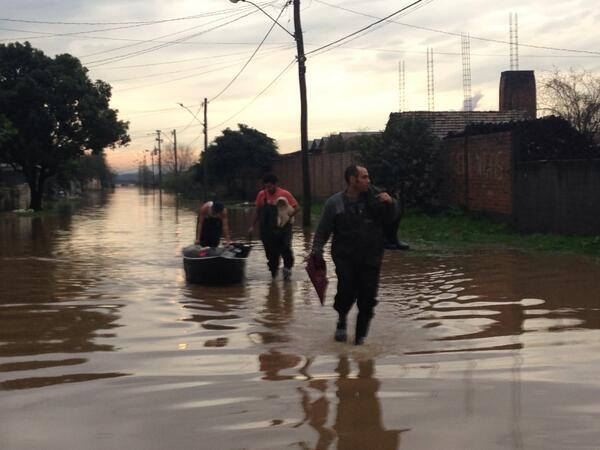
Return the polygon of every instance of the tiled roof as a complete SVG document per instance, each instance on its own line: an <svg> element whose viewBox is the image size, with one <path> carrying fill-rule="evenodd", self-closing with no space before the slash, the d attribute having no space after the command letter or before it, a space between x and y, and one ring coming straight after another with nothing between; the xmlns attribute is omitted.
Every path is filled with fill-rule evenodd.
<svg viewBox="0 0 600 450"><path fill-rule="evenodd" d="M426 120L430 125L434 134L440 138L444 138L451 132L458 132L463 131L467 123L503 123L528 119L530 115L525 111L513 111L436 111L432 112L428 111L412 111L397 113L391 113L389 121L398 120L402 118Z"/></svg>

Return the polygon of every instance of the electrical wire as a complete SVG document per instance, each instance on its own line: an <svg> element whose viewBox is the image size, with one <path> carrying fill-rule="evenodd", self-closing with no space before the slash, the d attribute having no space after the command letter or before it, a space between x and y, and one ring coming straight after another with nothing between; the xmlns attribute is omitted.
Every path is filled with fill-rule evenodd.
<svg viewBox="0 0 600 450"><path fill-rule="evenodd" d="M198 75L209 73L230 67L237 66L239 62L247 60L245 56L244 58L238 58L228 61L216 61L212 63L208 63L205 65L185 69L181 69L170 71L160 72L152 74L146 74L127 78L115 79L110 79L111 83L125 82L130 81L137 80L160 77L162 76L176 74L182 74L188 72L197 72L211 67L218 66L214 70L210 70L206 72L202 72ZM288 44L283 47L271 49L263 53L260 57L268 56L268 55L279 52L284 49L287 50L293 47ZM181 80L187 77L182 77Z"/></svg>
<svg viewBox="0 0 600 450"><path fill-rule="evenodd" d="M271 88L296 62L296 59L293 59L275 78L246 105L224 121L208 129L208 131L212 130L221 126L228 122L235 117L241 113L254 103L254 102Z"/></svg>
<svg viewBox="0 0 600 450"><path fill-rule="evenodd" d="M345 45L366 35L370 33L378 30L388 25L394 21L385 21L385 23L380 23L373 27L363 32L358 34L350 39L339 43L334 46L329 47L314 54L314 56L318 56L322 54ZM423 3L417 5L409 11L409 10L404 11L400 16L403 16L414 12L426 6L435 0L427 0Z"/></svg>
<svg viewBox="0 0 600 450"><path fill-rule="evenodd" d="M225 14L232 11L239 10L239 8L228 8L230 9L219 10L201 14L165 19L142 21L107 22L77 22L55 21L45 21L37 20L17 19L0 17L0 21L34 24L63 25L93 26L108 25L143 25L158 24L177 21L190 20L206 17L210 17L216 15ZM274 2L269 2L264 5L268 5Z"/></svg>
<svg viewBox="0 0 600 450"><path fill-rule="evenodd" d="M562 48L529 44L518 43L518 47L524 47L548 50L576 53L583 53L595 55L600 55L600 52L585 50ZM457 32L453 32L431 28L413 25L395 21L389 21L392 23L411 28L442 34L458 37L462 37L462 34ZM322 0L314 0L315 2L334 8L371 18L378 18L378 17L340 6L331 4ZM510 42L499 39L486 38L469 34L470 39L488 42L506 44Z"/></svg>
<svg viewBox="0 0 600 450"><path fill-rule="evenodd" d="M280 11L278 16L273 22L262 40L254 51L250 57L228 84L224 88L211 98L207 101L211 102L220 97L223 93L227 91L228 89L237 79L250 63L253 59L276 25L279 25L278 21L281 16L289 4L290 3L286 2L283 7Z"/></svg>
<svg viewBox="0 0 600 450"><path fill-rule="evenodd" d="M204 71L170 79L141 85L137 85L130 87L126 88L114 89L120 92L129 91L144 88L166 84L187 79L193 78L211 73L217 72L221 70L229 68L238 66L239 62L234 62L215 68ZM128 81L136 79L145 78L144 75L140 77L118 80L117 81L123 81ZM256 59L263 58L270 55L265 53L255 58ZM214 100L215 96L210 100ZM114 84L116 82L111 80ZM181 71L175 72L180 73Z"/></svg>
<svg viewBox="0 0 600 450"><path fill-rule="evenodd" d="M310 51L305 53L305 56L315 53L334 45L346 40L383 22L388 20L388 19L405 11L422 2L424 0L417 0L410 4L400 9L391 14L372 23L356 31L334 41L330 43L321 46L316 49Z"/></svg>
<svg viewBox="0 0 600 450"><path fill-rule="evenodd" d="M89 66L98 67L113 62L117 62L151 52L162 49L169 46L186 41L193 38L210 32L235 22L256 13L258 11L251 11L249 12L226 22L205 30L185 36L167 44L161 44L137 51L123 54L118 56L102 59L85 63Z"/></svg>

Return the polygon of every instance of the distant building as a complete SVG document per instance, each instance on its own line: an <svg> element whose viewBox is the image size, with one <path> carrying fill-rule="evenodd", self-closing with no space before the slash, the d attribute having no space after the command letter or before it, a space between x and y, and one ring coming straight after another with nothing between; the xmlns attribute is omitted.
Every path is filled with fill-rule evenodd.
<svg viewBox="0 0 600 450"><path fill-rule="evenodd" d="M441 139L445 138L451 132L455 133L463 131L465 127L468 123L492 123L496 124L514 121L524 120L529 117L527 112L523 111L436 111L432 112L428 111L407 111L409 112L391 113L389 120L391 122L403 119L422 120L428 122L433 134Z"/></svg>

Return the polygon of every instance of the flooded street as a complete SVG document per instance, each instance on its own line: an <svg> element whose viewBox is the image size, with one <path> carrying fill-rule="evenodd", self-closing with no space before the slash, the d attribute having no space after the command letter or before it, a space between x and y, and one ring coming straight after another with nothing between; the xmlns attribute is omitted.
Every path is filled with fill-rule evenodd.
<svg viewBox="0 0 600 450"><path fill-rule="evenodd" d="M230 288L186 285L180 249L193 242L197 211L170 195L120 188L80 207L38 217L0 216L0 450L45 449L304 449L377 450L412 449L598 449L600 434L600 263L587 257L486 248L433 252L386 252L378 305L366 346L357 347L332 341L337 314L331 309L335 287L333 264L329 262L330 285L325 308L321 307L301 264L312 237L297 227L293 240L297 263L291 282L271 279L260 242L255 242L247 264L247 283ZM233 238L245 240L252 209L230 209Z"/></svg>

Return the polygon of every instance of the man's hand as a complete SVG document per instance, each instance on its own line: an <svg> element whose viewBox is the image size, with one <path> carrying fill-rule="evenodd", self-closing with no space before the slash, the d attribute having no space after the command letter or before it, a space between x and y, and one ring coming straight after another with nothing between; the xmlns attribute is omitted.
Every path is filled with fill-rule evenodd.
<svg viewBox="0 0 600 450"><path fill-rule="evenodd" d="M253 234L254 230L254 225L251 225L248 230L248 234L251 235Z"/></svg>
<svg viewBox="0 0 600 450"><path fill-rule="evenodd" d="M392 198L389 194L385 192L382 192L378 194L377 193L376 198L381 202L390 204L393 203L393 199Z"/></svg>

